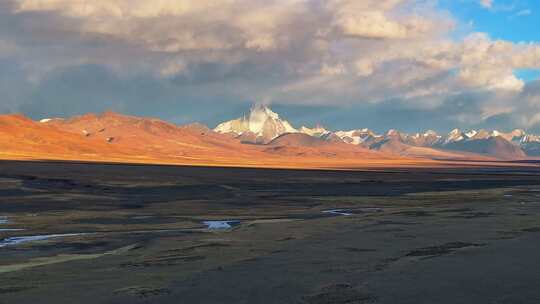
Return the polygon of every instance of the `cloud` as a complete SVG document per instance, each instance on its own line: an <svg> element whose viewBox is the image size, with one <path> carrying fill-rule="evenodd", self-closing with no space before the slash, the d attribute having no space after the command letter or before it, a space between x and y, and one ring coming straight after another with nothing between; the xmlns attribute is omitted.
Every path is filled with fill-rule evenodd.
<svg viewBox="0 0 540 304"><path fill-rule="evenodd" d="M401 39L425 35L435 28L434 20L425 17L412 14L404 18L398 18L394 16L388 14L406 1L395 0L383 1L368 1L339 0L335 1L329 1L328 8L332 15L331 27L343 35L360 38L377 39Z"/></svg>
<svg viewBox="0 0 540 304"><path fill-rule="evenodd" d="M480 5L483 7L488 8L492 8L493 6L494 0L480 0Z"/></svg>
<svg viewBox="0 0 540 304"><path fill-rule="evenodd" d="M532 10L528 9L525 9L521 10L514 14L514 16L519 17L524 16L528 16L532 15Z"/></svg>
<svg viewBox="0 0 540 304"><path fill-rule="evenodd" d="M18 51L18 46L13 43L9 41L0 40L0 58L5 57L12 55Z"/></svg>
<svg viewBox="0 0 540 304"><path fill-rule="evenodd" d="M13 62L20 85L10 89L24 91L11 94L8 111L22 110L35 116L58 113L64 115L112 107L141 114L170 115L198 105L215 103L213 109L222 110L243 102L266 100L282 104L321 107L325 106L369 108L375 114L378 106L389 112L392 105L421 113L435 113L449 123L480 124L503 116L520 125L534 127L536 122L529 113L540 110L534 101L539 94L515 74L519 69L540 69L540 46L536 43L518 43L490 38L488 34L471 32L464 36L454 33L460 22L437 6L435 1L411 0L229 0L203 1L181 0L105 0L83 1L61 0L7 0L0 3L0 61ZM481 1L485 7L493 7L493 1ZM192 111L206 117L202 108ZM405 117L395 123L408 123Z"/></svg>
<svg viewBox="0 0 540 304"><path fill-rule="evenodd" d="M286 43L284 33L279 31L285 26L290 25L304 7L299 1L292 0L278 1L243 1L221 0L217 1L163 0L149 2L142 0L101 0L91 1L51 0L21 0L16 8L16 13L33 12L47 12L78 20L80 32L93 35L110 36L153 51L173 53L183 51L228 50L239 48L258 50L273 49L279 47L281 43Z"/></svg>

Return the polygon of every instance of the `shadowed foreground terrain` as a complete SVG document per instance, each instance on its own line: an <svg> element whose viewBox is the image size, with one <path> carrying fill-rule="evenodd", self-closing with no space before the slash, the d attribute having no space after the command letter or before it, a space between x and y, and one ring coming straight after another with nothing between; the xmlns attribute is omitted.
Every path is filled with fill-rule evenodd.
<svg viewBox="0 0 540 304"><path fill-rule="evenodd" d="M0 162L0 303L412 303L540 303L540 259L540 170L533 168L408 169L377 171L318 171L92 164L57 162L6 162ZM228 229L207 229L205 221L228 220L212 227Z"/></svg>

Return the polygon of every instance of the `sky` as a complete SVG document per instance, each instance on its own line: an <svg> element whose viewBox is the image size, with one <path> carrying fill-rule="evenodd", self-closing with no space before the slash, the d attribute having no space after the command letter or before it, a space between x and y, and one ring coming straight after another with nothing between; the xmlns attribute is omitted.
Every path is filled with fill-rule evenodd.
<svg viewBox="0 0 540 304"><path fill-rule="evenodd" d="M457 127L464 129L481 128L508 130L519 128L540 133L540 15L540 1L530 0L152 0L1 0L0 8L0 113L22 113L36 119L68 116L110 110L133 115L158 117L178 124L201 122L213 127L222 121L238 117L256 103L268 104L296 126L321 124L330 129L370 128L382 132L392 128L413 132L430 129L445 132Z"/></svg>

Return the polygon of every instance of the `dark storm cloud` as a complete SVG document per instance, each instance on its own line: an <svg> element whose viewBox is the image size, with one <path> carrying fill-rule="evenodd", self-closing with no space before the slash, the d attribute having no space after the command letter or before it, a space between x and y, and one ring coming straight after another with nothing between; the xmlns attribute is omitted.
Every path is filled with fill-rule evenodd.
<svg viewBox="0 0 540 304"><path fill-rule="evenodd" d="M366 103L336 108L323 106L317 107L308 106L300 107L295 107L289 110L288 107L282 106L284 113L289 114L293 117L300 116L300 124L304 124L310 126L320 123L324 126L333 129L341 129L345 130L363 128L368 128L381 133L385 132L392 128L397 128L402 131L407 132L420 132L430 129L438 130L445 132L457 127L477 127L477 125L463 123L455 120L454 115L459 114L465 111L478 114L480 110L471 105L471 101L463 102L461 98L455 98L444 103L440 107L429 109L420 109L413 107L406 102L399 100L390 100L375 104ZM309 115L302 115L302 112L307 112Z"/></svg>
<svg viewBox="0 0 540 304"><path fill-rule="evenodd" d="M79 66L59 69L51 72L37 84L26 83L26 94L19 96L17 101L20 105L17 109L35 119L40 119L50 117L67 117L92 112L99 112L110 110L135 115L144 115L164 118L177 123L186 123L198 121L211 124L237 114L249 106L252 101L248 100L243 100L230 89L219 84L211 91L208 86L204 86L199 89L192 87L187 89L169 80L142 76L126 78L119 77L116 73L104 67L96 65ZM222 108L213 106L217 99L228 105L228 112Z"/></svg>

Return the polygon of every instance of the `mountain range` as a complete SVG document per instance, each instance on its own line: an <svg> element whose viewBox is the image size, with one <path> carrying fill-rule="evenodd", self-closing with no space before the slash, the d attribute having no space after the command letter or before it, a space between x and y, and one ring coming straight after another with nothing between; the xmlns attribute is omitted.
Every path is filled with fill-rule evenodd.
<svg viewBox="0 0 540 304"><path fill-rule="evenodd" d="M223 134L216 132L201 124L177 125L157 119L131 116L110 112L98 114L87 114L66 119L54 118L35 121L19 114L0 115L0 159L15 160L55 160L166 164L228 166L286 168L335 168L433 165L433 161L407 158L371 150L357 146L325 144L280 146L277 138L273 144L247 144L229 134ZM306 134L285 133L293 137ZM308 137L317 141L328 142L312 137Z"/></svg>
<svg viewBox="0 0 540 304"><path fill-rule="evenodd" d="M137 117L110 112L86 114L69 118L51 118L35 121L19 114L0 115L0 159L62 160L170 164L300 168L348 168L414 166L434 166L464 164L480 161L484 164L509 160L528 160L540 155L540 137L518 129L507 133L486 130L466 131L455 130L445 135L440 135L433 131L411 134L390 130L382 135L367 129L360 129L341 131L330 131L321 126L296 128L289 122L266 106L256 105L243 117L221 123L213 130L202 124L177 125L155 118Z"/></svg>
<svg viewBox="0 0 540 304"><path fill-rule="evenodd" d="M468 157L472 153L506 159L519 159L540 156L540 136L527 133L519 128L507 133L494 130L475 130L463 131L457 128L447 134L441 135L431 129L421 133L408 134L392 129L384 134L378 134L368 129L362 129L330 131L321 126L311 128L303 126L296 130L288 121L281 119L279 115L266 106L262 105L255 105L251 110L249 114L237 119L225 122L217 126L214 130L219 133L230 135L245 143L262 144L269 144L287 134L300 133L329 142L340 142L369 149L403 155L432 154L436 158L447 153L466 153L462 156Z"/></svg>

